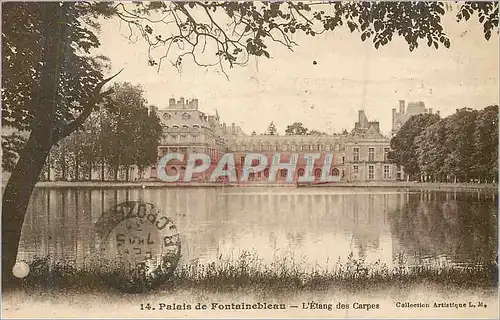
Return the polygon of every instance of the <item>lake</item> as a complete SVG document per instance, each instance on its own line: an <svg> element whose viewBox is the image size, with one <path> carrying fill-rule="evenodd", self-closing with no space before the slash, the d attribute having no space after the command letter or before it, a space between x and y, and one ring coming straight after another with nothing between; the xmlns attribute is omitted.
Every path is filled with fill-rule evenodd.
<svg viewBox="0 0 500 320"><path fill-rule="evenodd" d="M236 259L243 251L253 252L267 264L286 257L312 268L328 268L352 255L368 262L380 261L391 267L403 256L406 264L415 265L450 263L470 265L494 261L497 250L497 192L493 190L462 192L428 191L392 188L287 188L271 187L157 188L37 188L32 196L22 233L18 260L30 261L37 257L45 257L82 267L100 257L96 248L95 224L103 212L125 201L141 200L155 205L175 223L181 236L182 250L181 264L196 262L206 263L215 261Z"/></svg>

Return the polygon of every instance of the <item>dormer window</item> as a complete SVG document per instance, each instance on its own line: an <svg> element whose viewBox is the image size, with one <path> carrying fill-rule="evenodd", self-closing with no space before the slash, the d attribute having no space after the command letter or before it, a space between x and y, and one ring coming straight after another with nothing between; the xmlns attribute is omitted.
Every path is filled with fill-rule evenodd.
<svg viewBox="0 0 500 320"><path fill-rule="evenodd" d="M163 116L163 118L167 120L171 118L171 115L168 113L164 113Z"/></svg>

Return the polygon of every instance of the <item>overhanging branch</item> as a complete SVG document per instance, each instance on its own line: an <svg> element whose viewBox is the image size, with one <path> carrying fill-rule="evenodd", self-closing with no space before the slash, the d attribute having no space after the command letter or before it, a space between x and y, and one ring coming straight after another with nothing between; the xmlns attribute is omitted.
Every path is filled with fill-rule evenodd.
<svg viewBox="0 0 500 320"><path fill-rule="evenodd" d="M111 93L110 89L104 92L101 92L102 88L109 82L120 74L124 70L122 69L114 75L110 77L104 79L96 85L93 91L93 99L85 104L82 113L73 121L65 126L60 132L56 133L56 137L55 142L59 141L70 134L78 129L85 122L92 112L97 104L103 96L110 94Z"/></svg>

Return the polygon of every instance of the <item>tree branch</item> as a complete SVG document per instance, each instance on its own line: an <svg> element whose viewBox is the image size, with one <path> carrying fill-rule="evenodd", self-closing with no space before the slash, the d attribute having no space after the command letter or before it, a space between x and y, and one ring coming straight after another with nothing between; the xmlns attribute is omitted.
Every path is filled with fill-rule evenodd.
<svg viewBox="0 0 500 320"><path fill-rule="evenodd" d="M109 82L120 74L124 70L122 69L114 75L110 77L104 79L95 86L94 91L94 98L89 102L84 105L84 108L80 115L73 121L65 126L63 129L55 134L55 142L59 141L70 134L78 129L87 119L90 115L94 109L96 105L102 97L111 93L111 89L103 92L101 92L102 88Z"/></svg>

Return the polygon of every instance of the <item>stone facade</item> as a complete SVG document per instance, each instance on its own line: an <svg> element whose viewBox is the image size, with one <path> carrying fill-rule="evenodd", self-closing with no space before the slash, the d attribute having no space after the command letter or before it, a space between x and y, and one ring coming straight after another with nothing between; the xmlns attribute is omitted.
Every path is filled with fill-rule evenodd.
<svg viewBox="0 0 500 320"><path fill-rule="evenodd" d="M269 180L272 154L280 153L280 163L293 161L292 155L297 154L294 181L305 174L308 168L312 170L307 174L314 177L318 182L324 168L324 158L326 154L333 154L333 161L329 169L329 175L340 177L341 181L347 182L356 181L385 181L396 180L400 174L396 165L389 162L387 158L390 146L390 140L381 134L378 121L369 122L363 110L359 110L358 119L350 133L317 136L311 135L247 135L234 123L230 126L220 122L219 115L208 115L198 110L198 101L194 99L189 101L170 99L168 108L159 110L151 110L158 114L164 127L164 134L158 149L158 160L167 153L178 152L187 155L191 153L204 153L209 155L214 166L225 153L233 153L238 179L241 177L246 154L251 153L265 154L268 159L268 165L264 171L256 173L249 173L249 182L256 181L264 182ZM185 168L185 162L173 160L168 163L167 170L168 175L180 173L182 179ZM286 169L276 171L276 182L286 180ZM310 166L308 157L312 154L319 154L319 158ZM207 176L200 174L193 180L206 180ZM156 172L154 167L150 176L156 179Z"/></svg>

